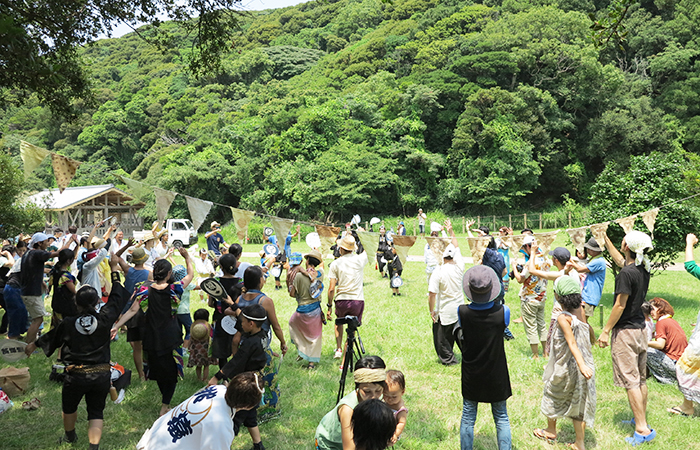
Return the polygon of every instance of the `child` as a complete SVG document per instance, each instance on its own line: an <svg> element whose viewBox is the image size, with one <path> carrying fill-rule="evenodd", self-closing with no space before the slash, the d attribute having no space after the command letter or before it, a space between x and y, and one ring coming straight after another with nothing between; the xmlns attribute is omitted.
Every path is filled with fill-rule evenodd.
<svg viewBox="0 0 700 450"><path fill-rule="evenodd" d="M645 321L645 329L647 336L647 340L650 341L654 339L655 335L655 325L651 317L652 306L650 302L646 301L642 303L641 308L644 315Z"/></svg>
<svg viewBox="0 0 700 450"><path fill-rule="evenodd" d="M395 435L395 430L397 426L397 421L395 416L390 407L385 403L378 399L370 399L360 403L353 411L351 422L353 433L353 440L356 450L381 450L393 445L392 435Z"/></svg>
<svg viewBox="0 0 700 450"><path fill-rule="evenodd" d="M266 310L259 303L242 308L239 317L243 331L243 335L236 354L209 381L209 385L216 385L222 379L228 380L241 373L251 371L258 373L265 367L267 359L263 342L266 338L266 334L261 328L267 317ZM241 425L247 427L253 442L253 450L264 450L257 422L257 405L251 409L237 412L234 418L234 431L237 435Z"/></svg>
<svg viewBox="0 0 700 450"><path fill-rule="evenodd" d="M208 322L209 318L209 311L202 308L194 312L194 322L190 329L191 340L190 343L190 355L187 367L196 367L196 375L198 380L204 382L209 379L209 365L213 365L217 364L217 360L209 355L209 346L212 330Z"/></svg>
<svg viewBox="0 0 700 450"><path fill-rule="evenodd" d="M462 371L462 384L463 412L460 431L461 450L469 450L473 449L474 432L478 403L490 403L496 427L499 450L510 450L512 441L506 401L512 394L504 344L503 334L510 321L510 311L508 307L493 301L499 296L501 289L500 277L489 267L476 264L463 275L463 288L465 295L473 303L459 306L458 312L459 324L461 328Z"/></svg>
<svg viewBox="0 0 700 450"><path fill-rule="evenodd" d="M227 387L221 386L210 386L198 392L158 419L144 434L136 446L137 450L196 449L221 450L229 450L235 436L230 418L235 414L256 407L260 402L262 395L262 382L258 374L247 372L236 376Z"/></svg>
<svg viewBox="0 0 700 450"><path fill-rule="evenodd" d="M323 417L317 428L315 438L315 449L320 450L340 450L353 447L353 431L351 423L353 412L360 402L371 399L377 399L381 397L387 388L386 379L386 366L383 360L377 356L366 356L358 361L355 365L354 377L356 389L341 399L339 403Z"/></svg>
<svg viewBox="0 0 700 450"><path fill-rule="evenodd" d="M399 287L394 287L392 283L394 276L401 276L403 269L400 259L396 253L396 249L391 241L389 244L389 249L384 252L384 258L387 262L387 268L389 275L390 285L392 289L392 296L401 296L399 291Z"/></svg>
<svg viewBox="0 0 700 450"><path fill-rule="evenodd" d="M390 406L397 421L396 429L391 440L392 445L397 442L406 425L408 410L402 398L405 392L405 378L402 372L395 370L388 370L386 379L387 387L384 393L383 398L385 403Z"/></svg>
<svg viewBox="0 0 700 450"><path fill-rule="evenodd" d="M532 432L538 438L549 441L556 439L556 422L558 418L569 417L573 421L576 442L569 446L575 450L584 450L585 425L593 426L596 402L593 359L591 351L591 345L595 338L589 325L584 321L581 303L580 285L577 280L567 276L562 276L555 281L554 286L555 295L563 311L557 318L551 345L551 355L543 376L544 388L541 411L548 419L548 427L544 429L536 429Z"/></svg>

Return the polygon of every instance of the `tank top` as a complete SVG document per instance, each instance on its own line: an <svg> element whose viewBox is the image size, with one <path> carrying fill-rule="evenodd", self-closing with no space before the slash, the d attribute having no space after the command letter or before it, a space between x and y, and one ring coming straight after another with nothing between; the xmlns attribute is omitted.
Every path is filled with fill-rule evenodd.
<svg viewBox="0 0 700 450"><path fill-rule="evenodd" d="M247 306L259 304L261 303L263 297L265 297L265 294L258 290L250 290L246 293L255 293L257 294L253 299L249 300L244 299L244 295L241 295L238 299L238 306L242 309ZM262 330L267 334L269 334L270 328L269 318L265 320L262 326Z"/></svg>

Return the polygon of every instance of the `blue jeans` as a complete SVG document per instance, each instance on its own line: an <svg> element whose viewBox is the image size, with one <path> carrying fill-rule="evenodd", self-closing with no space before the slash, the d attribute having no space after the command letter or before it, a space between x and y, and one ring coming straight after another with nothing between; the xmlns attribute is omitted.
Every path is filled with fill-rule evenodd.
<svg viewBox="0 0 700 450"><path fill-rule="evenodd" d="M491 407L497 433L498 445L499 450L511 450L511 430L507 410L506 401L499 402L491 403ZM474 433L474 427L477 415L478 402L476 402L464 399L463 404L463 413L460 430L461 446L461 450L471 450L473 447Z"/></svg>

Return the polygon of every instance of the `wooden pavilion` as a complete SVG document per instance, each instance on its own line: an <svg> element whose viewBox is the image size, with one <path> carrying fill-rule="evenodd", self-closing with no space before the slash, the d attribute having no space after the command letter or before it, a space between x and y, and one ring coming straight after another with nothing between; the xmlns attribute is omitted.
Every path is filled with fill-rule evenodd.
<svg viewBox="0 0 700 450"><path fill-rule="evenodd" d="M57 189L47 189L29 197L28 201L37 205L45 211L47 224L67 230L70 225L77 225L78 233L91 230L93 224L111 216L116 222L125 235L130 236L134 230L143 230L143 219L137 216L138 211L145 205L125 192L117 188L112 184L105 185L72 187L66 188L62 193Z"/></svg>

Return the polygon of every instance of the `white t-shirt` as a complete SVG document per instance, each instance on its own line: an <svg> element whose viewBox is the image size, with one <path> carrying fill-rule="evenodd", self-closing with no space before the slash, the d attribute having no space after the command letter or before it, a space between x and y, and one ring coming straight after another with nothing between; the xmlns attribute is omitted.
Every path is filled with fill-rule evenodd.
<svg viewBox="0 0 700 450"><path fill-rule="evenodd" d="M464 296L462 286L464 271L464 261L458 247L454 258L455 264L447 263L437 267L431 276L429 284L429 292L436 294L436 308L442 325L449 325L458 322L458 309L460 305L464 304Z"/></svg>
<svg viewBox="0 0 700 450"><path fill-rule="evenodd" d="M334 300L364 300L363 287L363 270L368 261L367 252L361 254L351 253L344 255L332 262L329 271L329 278L337 280L336 287L336 294Z"/></svg>
<svg viewBox="0 0 700 450"><path fill-rule="evenodd" d="M427 217L428 216L424 213L420 213L418 217L418 224L423 226L425 225L425 221Z"/></svg>
<svg viewBox="0 0 700 450"><path fill-rule="evenodd" d="M247 268L252 266L252 264L247 262L241 262L239 266L235 275L237 277L243 280L245 271Z"/></svg>
<svg viewBox="0 0 700 450"><path fill-rule="evenodd" d="M203 260L199 257L194 260L194 265L195 270L201 278L205 276L208 277L215 272L212 262L207 258Z"/></svg>
<svg viewBox="0 0 700 450"><path fill-rule="evenodd" d="M113 238L110 246L110 254L114 254L118 251L125 247L128 243L128 240L124 239L123 238L120 245L115 238Z"/></svg>
<svg viewBox="0 0 700 450"><path fill-rule="evenodd" d="M229 450L234 439L233 422L235 410L227 405L225 399L226 387L221 385L208 387L192 396L159 418L144 434L136 446L137 450L181 449L186 450L196 449L219 450Z"/></svg>

